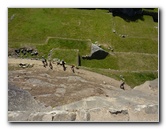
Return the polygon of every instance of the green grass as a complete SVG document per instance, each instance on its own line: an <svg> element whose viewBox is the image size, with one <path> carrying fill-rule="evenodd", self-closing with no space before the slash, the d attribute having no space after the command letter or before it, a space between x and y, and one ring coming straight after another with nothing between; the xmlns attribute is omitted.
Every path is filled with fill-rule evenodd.
<svg viewBox="0 0 166 129"><path fill-rule="evenodd" d="M123 38L117 37L117 38L113 40L112 46L114 47L116 52L134 52L145 53L154 54L158 54L158 42L157 40L153 40L149 38L141 38L135 37L137 38Z"/></svg>
<svg viewBox="0 0 166 129"><path fill-rule="evenodd" d="M122 74L125 79L126 84L127 84L133 88L136 86L143 84L144 82L149 80L153 80L157 78L158 78L158 74L156 70L156 72L140 72L142 71L138 72L128 72L116 71L105 69L96 69L92 68L94 69L89 69L89 70L105 75L113 78L117 80L121 80L120 78L120 74L121 76Z"/></svg>
<svg viewBox="0 0 166 129"><path fill-rule="evenodd" d="M133 54L117 53L114 55L108 55L105 59L101 60L80 60L82 61L82 65L87 67L94 68L112 69L117 70L134 71L145 71L150 70L148 71L153 71L158 69L158 57L151 55Z"/></svg>
<svg viewBox="0 0 166 129"><path fill-rule="evenodd" d="M47 47L48 45L52 46L51 45L54 47L62 49L79 49L80 54L83 55L88 54L90 53L90 49L91 43L90 41L83 40L79 40L65 39L51 38L50 40L49 38L48 44L47 44L43 47Z"/></svg>
<svg viewBox="0 0 166 129"><path fill-rule="evenodd" d="M54 51L53 49L52 55L52 59L57 58L61 60L63 59L66 63L68 65L72 65L73 64L77 65L78 59L78 50L75 50L71 49L73 50L67 49L68 50L64 49L55 49Z"/></svg>
<svg viewBox="0 0 166 129"><path fill-rule="evenodd" d="M123 19L119 17L114 17L114 25L115 23L114 27L118 34L128 35L128 36L132 38L133 37L143 38L156 39L157 41L158 37L158 29L154 28L158 26L158 23L154 22L153 23L153 18L150 16L146 16L148 15L144 16L143 15L143 20L138 19L137 21L133 22L127 22Z"/></svg>
<svg viewBox="0 0 166 129"><path fill-rule="evenodd" d="M150 73L146 72L148 73L144 72L139 72L141 73L124 73L124 77L127 84L131 86L131 88L133 88L138 85L140 85L144 83L146 81L154 80L154 79L158 78L158 73L156 72L148 72Z"/></svg>
<svg viewBox="0 0 166 129"><path fill-rule="evenodd" d="M10 22L9 23L9 30L13 29L11 30L13 31L9 31L9 41L16 42L16 41L23 42L30 42L34 43L39 42L44 42L47 36L71 38L83 39L87 39L91 38L92 41L100 40L101 41L107 41L109 35L110 37L110 33L106 33L111 30L110 17L111 16L105 13L108 11L102 10L90 10L68 9L36 9L15 9L9 8L9 19L14 14L15 14L15 18Z"/></svg>
<svg viewBox="0 0 166 129"><path fill-rule="evenodd" d="M91 60L81 60L82 64L82 66L85 66L91 68L100 68L113 69L117 69L115 70L119 69L118 62L118 58L117 58L113 56L109 55L103 60L95 60L97 59Z"/></svg>
<svg viewBox="0 0 166 129"><path fill-rule="evenodd" d="M44 56L42 55L47 56L50 50L55 48L62 49L77 49L79 50L79 54L83 55L91 53L90 52L90 41L84 40L76 40L70 39L54 38L50 38L48 41L48 43L37 45L36 47L39 53L39 57Z"/></svg>
<svg viewBox="0 0 166 129"><path fill-rule="evenodd" d="M144 8L143 10L150 12L158 12L158 8L150 9L148 9Z"/></svg>
<svg viewBox="0 0 166 129"><path fill-rule="evenodd" d="M157 70L158 68L158 57L151 55L134 54L130 53L132 54L128 54L120 53L121 54L117 54L118 62L119 70L135 71L143 71L150 70L154 71L152 70Z"/></svg>
<svg viewBox="0 0 166 129"><path fill-rule="evenodd" d="M90 39L93 44L96 40L107 52L108 50L108 46L113 46L115 54L107 56L104 60L81 60L81 65L97 72L114 78L119 80L119 75L122 74L125 76L127 84L131 85L132 87L142 83L149 79L154 79L158 77L157 73L151 72L141 72L144 71L154 71L158 69L158 56L157 58L158 50L158 22L153 22L153 18L144 14L143 19L139 19L135 21L126 22L123 18L117 16L113 17L111 13L107 13L107 10L102 10L98 9L94 10L72 9L64 8L55 8L57 9L49 8L9 8L8 11L8 48L17 48L29 46L37 49L39 53L39 58L44 55L46 57L51 49L55 48L56 49L53 53L53 58L59 58L64 59L67 63L71 64L75 64L78 53L80 56L90 54L90 47L91 43L86 39ZM45 40L49 37L62 37L60 38L49 38L47 45ZM121 70L118 72L109 72L109 69L114 70ZM118 53L119 52L131 52L130 54ZM119 35L127 35L126 38L123 38ZM158 8L151 11L157 12ZM116 33L111 32L115 28ZM78 49L79 53L74 50L72 49ZM11 16L15 15L12 21ZM81 40L71 40L73 39L83 39ZM129 71L131 71L138 71L135 73ZM142 54L140 53L148 53L146 54ZM61 51L58 49L62 49ZM126 71L128 72L121 72Z"/></svg>

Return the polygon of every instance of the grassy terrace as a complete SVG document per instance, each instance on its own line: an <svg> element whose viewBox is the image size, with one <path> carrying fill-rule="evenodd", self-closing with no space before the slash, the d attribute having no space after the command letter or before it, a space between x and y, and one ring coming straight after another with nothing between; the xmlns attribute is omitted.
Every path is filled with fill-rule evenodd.
<svg viewBox="0 0 166 129"><path fill-rule="evenodd" d="M52 53L52 58L57 58L62 60L62 59L66 62L68 62L66 63L70 65L73 64L77 64L78 58L78 50L76 49L70 49L72 50L68 49L54 49Z"/></svg>
<svg viewBox="0 0 166 129"><path fill-rule="evenodd" d="M158 76L157 72L143 71L145 72L141 71L137 72L139 71L132 72L128 71L118 71L114 70L102 69L93 69L95 68L91 69L92 71L97 72L104 75L114 78L117 80L120 80L119 75L123 75L124 79L125 77L125 82L128 82L126 83L132 87L130 88L134 88L134 87L143 83L147 80L153 80L153 79L158 77Z"/></svg>
<svg viewBox="0 0 166 129"><path fill-rule="evenodd" d="M45 45L46 48L49 44L57 48L66 49L79 49L79 53L82 55L84 55L88 53L90 53L91 42L86 40L81 40L77 39L79 40L65 39L51 38L50 40L49 38L48 44Z"/></svg>
<svg viewBox="0 0 166 129"><path fill-rule="evenodd" d="M12 15L16 14L15 15L15 18L9 22L9 41L14 42L19 41L17 42L33 43L33 44L45 42L45 41L48 36L57 37L71 38L80 39L92 39L90 40L95 41L97 40L103 42L108 42L108 37L110 37L112 33L108 33L112 29L111 24L110 14L106 13L108 11L104 10L91 10L69 9L60 9L62 8L56 9L11 9L13 8L9 9L9 13L8 18L10 19Z"/></svg>
<svg viewBox="0 0 166 129"><path fill-rule="evenodd" d="M117 49L114 51L121 52L137 52L142 53L157 54L158 52L158 42L159 41L148 38L142 38L136 37L130 38L120 39L120 37L117 37L115 41L115 38L112 44L113 47Z"/></svg>
<svg viewBox="0 0 166 129"><path fill-rule="evenodd" d="M158 70L158 23L153 21L153 19L151 16L145 15L140 19L133 21L127 21L122 18L118 16L113 17L111 13L106 10L102 10L98 9L94 10L72 9L64 9L60 8L54 9L41 8L35 9L36 8L30 9L21 8L23 9L8 8L8 48L16 48L26 46L36 47L39 52L39 57L43 55L47 56L50 50L54 48L52 58L58 58L66 60L67 64L72 64L76 62L77 58L75 56L79 54L82 55L86 55L90 54L90 45L96 41L100 44L102 48L111 53L103 60L81 60L81 67L112 77L119 80L119 75L123 75L125 77L126 83L133 87L142 83L147 80L151 80L158 77L157 68ZM114 49L114 53L112 53L107 49L111 45ZM51 38L47 40L48 37L62 37L60 38ZM113 29L116 30L116 34L112 32ZM125 35L126 37L122 39L121 35ZM72 49L77 49L80 51L78 52ZM156 8L154 11L158 11Z"/></svg>

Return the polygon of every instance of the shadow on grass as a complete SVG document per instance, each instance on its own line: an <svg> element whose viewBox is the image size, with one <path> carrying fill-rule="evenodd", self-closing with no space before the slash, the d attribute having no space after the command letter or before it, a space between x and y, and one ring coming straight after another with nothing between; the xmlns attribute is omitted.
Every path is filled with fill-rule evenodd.
<svg viewBox="0 0 166 129"><path fill-rule="evenodd" d="M126 14L115 13L114 12L113 16L118 16L122 18L127 22L137 22L135 21L140 20L144 21L143 15L139 14L141 15L132 16L132 17L124 15Z"/></svg>
<svg viewBox="0 0 166 129"><path fill-rule="evenodd" d="M143 11L143 15L147 15L152 16L154 22L158 22L158 12L153 12L145 10Z"/></svg>
<svg viewBox="0 0 166 129"><path fill-rule="evenodd" d="M136 9L130 8L115 8L111 9L108 11L113 13L111 14L115 17L116 16L118 16L122 18L127 22L137 22L135 21L140 20L144 21L143 15L144 16L145 15L152 16L154 22L158 22L158 12L153 11L153 9L147 10L149 9L144 10L141 8L134 8Z"/></svg>

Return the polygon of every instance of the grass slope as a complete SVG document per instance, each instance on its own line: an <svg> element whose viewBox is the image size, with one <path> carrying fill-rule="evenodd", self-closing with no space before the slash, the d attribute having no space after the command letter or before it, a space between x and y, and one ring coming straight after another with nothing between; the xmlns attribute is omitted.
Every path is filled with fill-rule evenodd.
<svg viewBox="0 0 166 129"><path fill-rule="evenodd" d="M90 54L90 43L86 40L89 39L93 42L98 41L99 44L101 44L102 48L109 52L108 47L113 46L115 54L111 54L103 60L81 60L82 67L88 67L92 70L103 74L109 76L119 79L119 74L125 75L127 84L130 84L132 87L136 85L140 84L149 79L153 79L157 77L159 73L155 72L158 68L158 23L154 22L151 16L146 15L141 19L134 21L127 21L122 18L118 16L113 17L111 13L106 13L109 11L105 10L96 9L96 10L57 8L58 9L48 8L8 8L8 44L9 48L16 48L24 46L31 46L37 48L39 52L39 57L43 55L48 55L49 51L54 48L63 49L62 52L58 51L54 52L53 57L59 57L64 59L65 57L69 56L68 64L74 63L76 58L72 55L76 55L75 51L69 49L78 49L80 55L86 55ZM77 40L66 39L50 38L46 45L46 39L49 37L58 37L65 38L82 39L81 41ZM118 72L113 72L108 70L121 70ZM121 38L122 34L126 36L126 38ZM114 33L111 31L113 30L117 31ZM152 71L150 72L143 72L141 71ZM135 73L131 72L133 71L138 71ZM154 11L156 12L156 8Z"/></svg>

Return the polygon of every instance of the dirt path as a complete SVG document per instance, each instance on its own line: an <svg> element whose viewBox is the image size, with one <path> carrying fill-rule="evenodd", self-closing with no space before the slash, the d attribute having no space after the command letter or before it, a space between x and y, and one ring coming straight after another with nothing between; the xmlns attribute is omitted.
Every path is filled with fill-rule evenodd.
<svg viewBox="0 0 166 129"><path fill-rule="evenodd" d="M82 69L75 69L75 75L82 77L92 82L97 82L103 84L101 83L106 84L108 84L112 86L119 87L119 86L121 82L114 79L97 73ZM41 70L46 71L51 70L47 67L48 68L44 68L41 61L39 60L23 59L16 58L18 59L12 58L8 58L8 64L11 65L15 65L15 66L19 64L19 63L23 63L34 64L33 70L34 69L43 69ZM61 66L57 66L56 64L53 64L53 71L58 72L56 71L63 72L63 70ZM71 69L69 65L65 65L67 66L67 68L65 72L69 74L73 74L72 73ZM128 86L125 87L128 89L130 89L130 87Z"/></svg>

